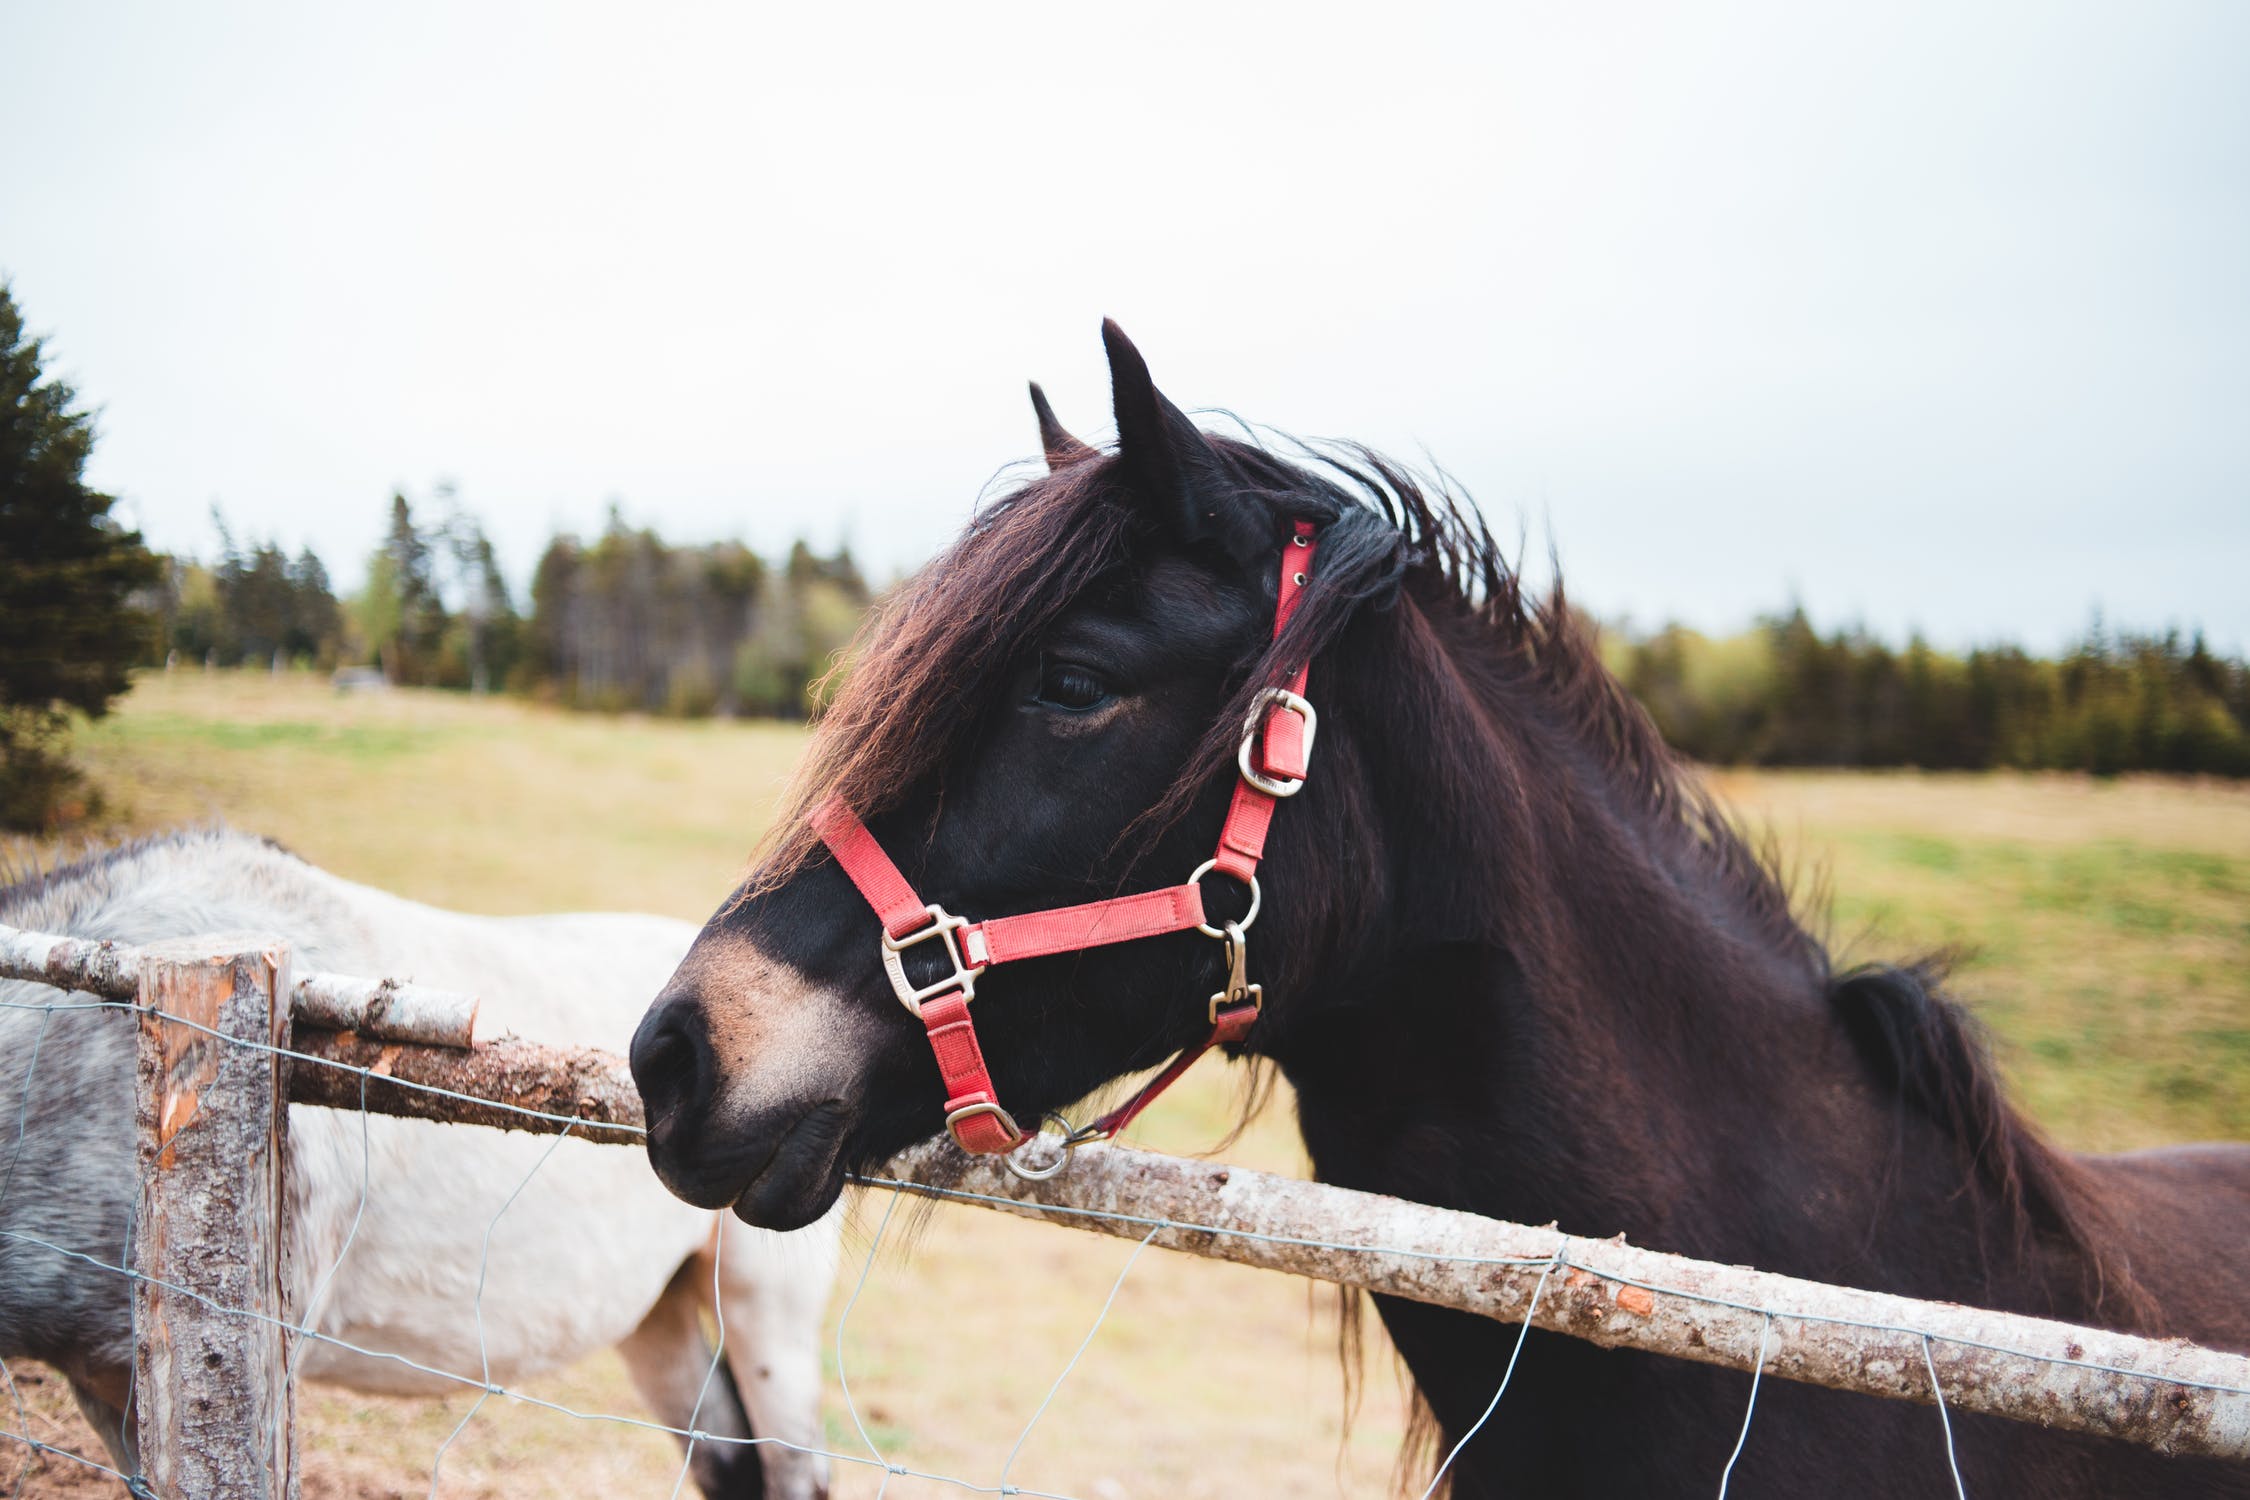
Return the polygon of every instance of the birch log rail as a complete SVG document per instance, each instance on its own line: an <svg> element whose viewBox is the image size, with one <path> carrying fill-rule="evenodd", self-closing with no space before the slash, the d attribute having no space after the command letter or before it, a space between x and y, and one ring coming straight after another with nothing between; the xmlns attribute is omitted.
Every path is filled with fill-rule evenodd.
<svg viewBox="0 0 2250 1500"><path fill-rule="evenodd" d="M474 1040L478 1003L475 996L394 979L369 979L312 971L295 977L289 997L294 1022L304 1026L356 1033L379 1040L464 1048ZM134 1002L142 966L142 950L123 944L34 933L0 924L0 978L25 979L118 1002Z"/></svg>
<svg viewBox="0 0 2250 1500"><path fill-rule="evenodd" d="M1270 1269L1549 1329L1607 1347L1631 1348L1750 1371L1771 1317L1764 1371L1772 1377L1929 1404L1933 1367L1947 1407L2130 1441L2165 1453L2250 1459L2250 1359L2177 1340L2160 1341L2024 1316L1879 1294L1641 1249L1617 1239L1595 1240L1272 1174L1111 1146L1079 1151L1070 1171L1046 1182L1025 1182L992 1158L968 1159L942 1138L901 1154L869 1183Z"/></svg>
<svg viewBox="0 0 2250 1500"><path fill-rule="evenodd" d="M643 1138L641 1099L622 1058L593 1048L547 1046L510 1037L460 1048L394 1044L349 1033L299 1030L294 1045L299 1060L291 1070L291 1102L401 1116L542 1133L559 1133L567 1126L573 1136L602 1143L639 1145Z"/></svg>
<svg viewBox="0 0 2250 1500"><path fill-rule="evenodd" d="M1080 1150L1069 1173L1038 1184L1014 1177L994 1158L969 1159L941 1139L904 1152L867 1183L1087 1230L1541 1327L1608 1347L1633 1348L1749 1372L1764 1339L1766 1375L1926 1404L1940 1391L1947 1407L2129 1441L2166 1453L2250 1460L2250 1357L2011 1314L1872 1293L1636 1248L1246 1169L1107 1146ZM426 1046L346 1031L297 1031L289 1091L293 1101L496 1126L630 1143L643 1135L640 1099L621 1058L591 1049L549 1047L510 1038L463 1047ZM137 950L0 928L0 974L131 1001L142 969ZM379 982L336 980L368 994Z"/></svg>

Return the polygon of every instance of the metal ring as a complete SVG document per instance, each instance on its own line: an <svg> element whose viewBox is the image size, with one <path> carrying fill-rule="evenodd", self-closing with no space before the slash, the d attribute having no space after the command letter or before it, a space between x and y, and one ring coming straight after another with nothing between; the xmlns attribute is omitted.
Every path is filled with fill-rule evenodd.
<svg viewBox="0 0 2250 1500"><path fill-rule="evenodd" d="M1261 908L1261 890L1254 874L1246 881L1250 894L1250 905L1247 913L1230 925L1246 931L1254 922ZM1188 878L1188 884L1198 885L1202 878L1216 869L1216 857L1203 862ZM1221 940L1227 939L1228 932L1205 923L1197 923L1197 930L1208 937ZM1230 874L1229 878L1241 879Z"/></svg>
<svg viewBox="0 0 2250 1500"><path fill-rule="evenodd" d="M1035 1182L1050 1180L1068 1169L1081 1138L1065 1117L1055 1111L1049 1111L1043 1116L1042 1125L1051 1122L1061 1128L1058 1136L1050 1137L1043 1129L1003 1157L1003 1164L1010 1173L1023 1180ZM1050 1139L1056 1141L1058 1153L1053 1163L1043 1169L1019 1165L1017 1157L1027 1146Z"/></svg>

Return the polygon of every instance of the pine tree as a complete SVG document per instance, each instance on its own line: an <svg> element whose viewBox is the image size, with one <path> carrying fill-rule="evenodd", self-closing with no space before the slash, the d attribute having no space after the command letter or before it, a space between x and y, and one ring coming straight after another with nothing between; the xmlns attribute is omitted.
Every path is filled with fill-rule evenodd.
<svg viewBox="0 0 2250 1500"><path fill-rule="evenodd" d="M0 825L34 829L54 820L83 781L63 757L70 712L99 717L128 685L128 669L147 649L151 618L134 597L157 581L159 566L138 535L111 517L113 498L87 487L82 476L94 443L94 425L68 384L45 375L42 341L28 337L10 287L0 284Z"/></svg>

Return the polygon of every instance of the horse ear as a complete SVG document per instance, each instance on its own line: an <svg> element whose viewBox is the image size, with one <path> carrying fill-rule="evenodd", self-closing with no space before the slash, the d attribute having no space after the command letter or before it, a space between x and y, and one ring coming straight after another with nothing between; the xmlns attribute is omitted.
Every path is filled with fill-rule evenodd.
<svg viewBox="0 0 2250 1500"><path fill-rule="evenodd" d="M1029 383L1029 391L1039 428L1044 453L1050 473L1095 455L1095 450L1062 427L1055 415L1040 385L1035 381Z"/></svg>
<svg viewBox="0 0 2250 1500"><path fill-rule="evenodd" d="M1263 503L1244 495L1228 476L1221 457L1190 419L1156 389L1143 357L1114 321L1105 319L1102 332L1110 366L1120 455L1132 484L1179 539L1185 543L1216 542L1255 578L1269 572L1278 542L1275 517Z"/></svg>

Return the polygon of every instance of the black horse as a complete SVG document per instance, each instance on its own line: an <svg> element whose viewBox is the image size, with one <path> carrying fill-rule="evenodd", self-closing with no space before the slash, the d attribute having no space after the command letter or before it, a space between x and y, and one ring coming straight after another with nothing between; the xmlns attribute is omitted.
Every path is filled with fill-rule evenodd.
<svg viewBox="0 0 2250 1500"><path fill-rule="evenodd" d="M1474 514L1363 449L1276 453L1202 433L1155 389L1139 353L1107 324L1119 448L1102 454L1064 433L1034 388L1050 472L997 502L884 610L814 744L794 803L752 881L715 917L642 1024L632 1049L657 1172L683 1198L780 1229L813 1221L846 1178L938 1128L941 1088L922 1029L885 984L869 907L804 826L808 809L833 795L860 814L924 899L986 918L1179 881L1211 851L1253 696L1308 661L1321 726L1306 788L1274 816L1252 963L1268 1002L1240 1052L1275 1062L1295 1088L1303 1137L1323 1181L1803 1277L2250 1348L2250 1147L2208 1145L2098 1158L2047 1146L2004 1100L1969 1023L1925 965L1836 971L1777 880L1623 693L1560 594L1532 602ZM1455 1461L1457 1495L1707 1495L1741 1423L1748 1376L1532 1332L1508 1397ZM1190 931L992 970L973 1009L1002 1101L1029 1121L1201 1038L1220 947ZM1768 1381L1734 1495L1928 1496L1951 1491L1940 1424L1929 1409ZM1974 1496L2250 1495L2250 1470L1957 1416L1960 1471ZM1375 1299L1447 1444L1467 1432L1489 1400L1516 1330L1467 1315ZM1272 639L1276 560L1300 520L1319 528L1314 576L1286 630Z"/></svg>

